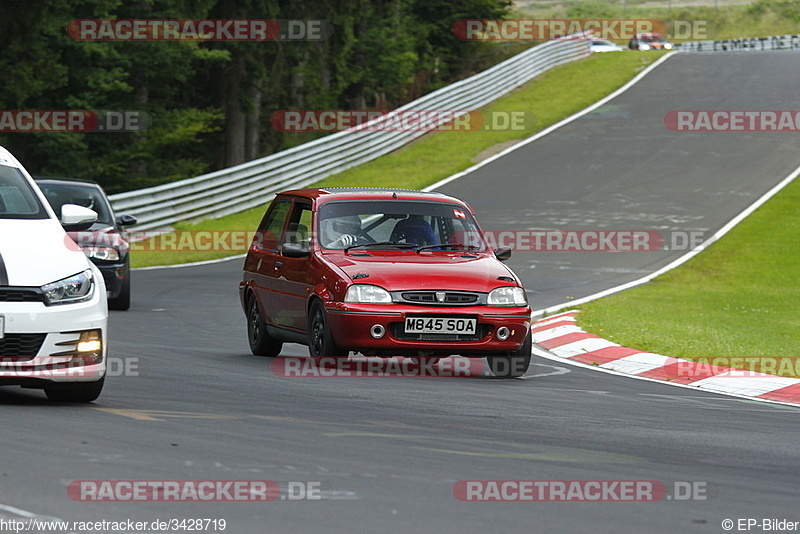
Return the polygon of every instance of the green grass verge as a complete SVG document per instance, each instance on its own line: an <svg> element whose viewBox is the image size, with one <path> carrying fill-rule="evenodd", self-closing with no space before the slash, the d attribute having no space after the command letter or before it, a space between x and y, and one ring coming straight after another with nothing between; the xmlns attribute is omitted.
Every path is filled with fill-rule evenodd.
<svg viewBox="0 0 800 534"><path fill-rule="evenodd" d="M800 229L800 180L795 180L712 246L680 267L656 278L648 284L580 306L579 323L584 329L622 345L646 351L719 365L788 376L800 376L800 316L797 312L800 299L800 254L796 253ZM736 358L749 358L744 363Z"/></svg>
<svg viewBox="0 0 800 534"><path fill-rule="evenodd" d="M485 112L531 111L537 120L534 126L523 131L506 131L442 132L426 136L421 140L406 146L389 155L323 180L320 186L342 186L354 184L367 184L378 186L421 188L468 168L478 162L477 155L501 149L510 141L523 139L585 108L622 86L645 67L663 55L659 53L652 55L629 53L600 54L553 69L484 108Z"/></svg>
<svg viewBox="0 0 800 534"><path fill-rule="evenodd" d="M416 141L385 156L325 179L314 186L360 186L420 189L470 167L479 160L503 148L515 140L521 140L583 109L619 88L663 54L659 52L645 53L626 52L598 54L551 70L482 109L484 112L507 111L530 111L537 120L523 131L440 132L428 134ZM243 249L231 250L158 250L165 247L165 240L161 238L158 242L146 241L135 245L132 256L133 267L169 265L215 259L243 253ZM223 218L206 220L196 224L180 223L175 226L177 231L224 231L247 232L256 228L264 212L265 207L259 207Z"/></svg>
<svg viewBox="0 0 800 534"><path fill-rule="evenodd" d="M174 225L176 231L146 240L137 241L131 244L131 264L133 268L163 265L174 265L219 259L245 253L250 243L253 234L264 214L266 206L259 206L251 209L216 219L208 219L193 223L181 222ZM136 232L135 226L131 231Z"/></svg>

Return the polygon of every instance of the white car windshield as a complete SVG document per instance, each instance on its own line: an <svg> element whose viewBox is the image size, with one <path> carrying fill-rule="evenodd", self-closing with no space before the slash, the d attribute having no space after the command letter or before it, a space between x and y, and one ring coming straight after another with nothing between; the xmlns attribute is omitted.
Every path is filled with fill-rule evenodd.
<svg viewBox="0 0 800 534"><path fill-rule="evenodd" d="M18 168L0 165L0 219L47 219L48 215L45 209L29 183Z"/></svg>
<svg viewBox="0 0 800 534"><path fill-rule="evenodd" d="M329 249L367 248L374 250L416 249L423 247L428 250L485 251L487 248L476 223L467 209L457 204L443 202L390 200L349 200L325 202L319 209L317 226L320 246Z"/></svg>

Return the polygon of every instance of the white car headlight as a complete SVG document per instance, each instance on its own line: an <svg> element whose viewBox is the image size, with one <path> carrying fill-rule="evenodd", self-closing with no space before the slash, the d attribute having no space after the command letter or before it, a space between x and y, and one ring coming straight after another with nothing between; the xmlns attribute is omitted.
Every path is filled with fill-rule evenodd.
<svg viewBox="0 0 800 534"><path fill-rule="evenodd" d="M640 50L642 50L646 51L650 49L650 45L646 44L641 44L639 47Z"/></svg>
<svg viewBox="0 0 800 534"><path fill-rule="evenodd" d="M89 299L93 296L94 290L94 282L92 270L88 269L82 272L55 282L40 287L46 299L48 305L74 303L84 301Z"/></svg>
<svg viewBox="0 0 800 534"><path fill-rule="evenodd" d="M497 288L491 291L488 296L487 303L490 306L526 306L528 303L526 294L523 288L510 286L506 286Z"/></svg>
<svg viewBox="0 0 800 534"><path fill-rule="evenodd" d="M392 298L388 291L378 286L362 284L356 284L349 287L345 296L344 301L350 303L373 304L388 304L392 303Z"/></svg>
<svg viewBox="0 0 800 534"><path fill-rule="evenodd" d="M112 247L84 247L83 250L87 257L103 261L118 261L120 258L119 251Z"/></svg>
<svg viewBox="0 0 800 534"><path fill-rule="evenodd" d="M670 43L665 43L664 46L665 49L672 49L673 47L674 46Z"/></svg>

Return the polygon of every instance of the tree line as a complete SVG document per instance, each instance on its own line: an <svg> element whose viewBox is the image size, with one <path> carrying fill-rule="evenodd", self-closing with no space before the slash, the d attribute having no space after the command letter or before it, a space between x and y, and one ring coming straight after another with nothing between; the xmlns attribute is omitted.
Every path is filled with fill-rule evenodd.
<svg viewBox="0 0 800 534"><path fill-rule="evenodd" d="M320 133L282 133L269 125L273 112L289 109L391 109L487 67L517 51L516 47L457 40L450 29L461 18L501 18L509 12L511 2L502 0L2 0L0 8L0 110L108 110L140 112L150 119L145 130L130 132L9 132L0 125L0 144L13 152L34 175L92 179L112 193L160 184L231 166L309 141ZM270 19L323 20L334 29L329 38L321 40L227 41L87 41L73 39L65 28L75 19Z"/></svg>

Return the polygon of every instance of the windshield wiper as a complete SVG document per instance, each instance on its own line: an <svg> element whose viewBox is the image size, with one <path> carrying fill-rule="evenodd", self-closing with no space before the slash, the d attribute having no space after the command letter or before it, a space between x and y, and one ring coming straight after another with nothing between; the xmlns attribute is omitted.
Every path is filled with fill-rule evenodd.
<svg viewBox="0 0 800 534"><path fill-rule="evenodd" d="M344 248L344 252L348 252L352 249L379 246L395 246L401 248L414 248L417 246L412 243L403 243L387 241L378 242L359 244L349 246Z"/></svg>
<svg viewBox="0 0 800 534"><path fill-rule="evenodd" d="M440 244L428 245L420 246L416 248L416 252L419 252L423 250L437 248L450 248L463 250L472 251L477 248L472 246L461 244L451 244Z"/></svg>

